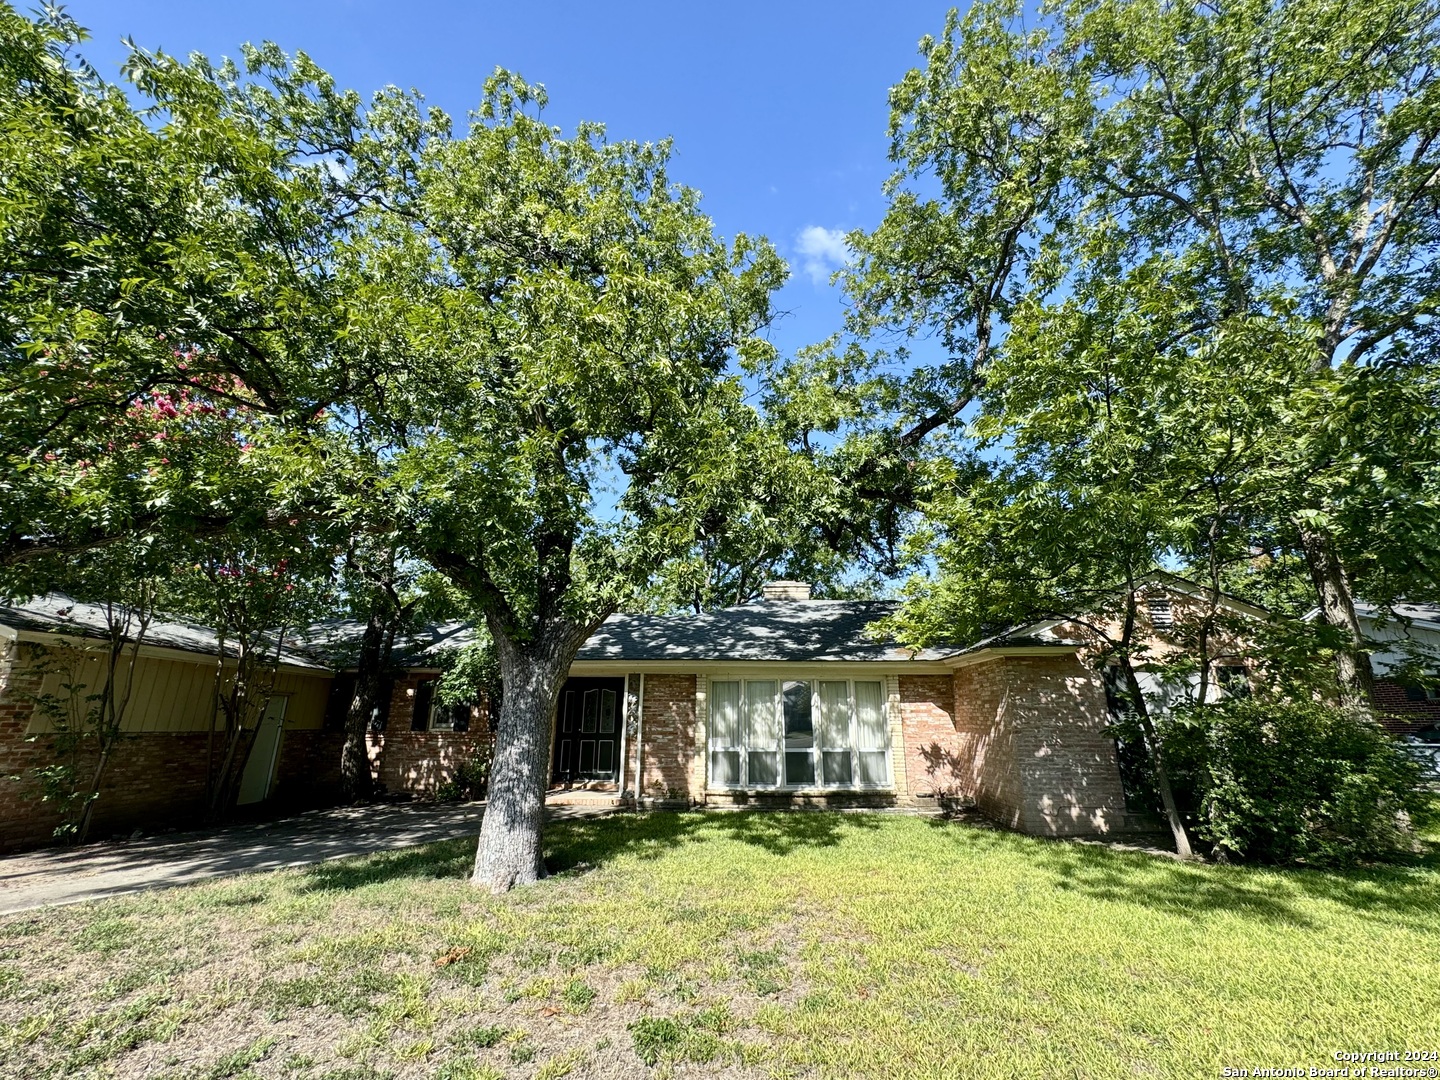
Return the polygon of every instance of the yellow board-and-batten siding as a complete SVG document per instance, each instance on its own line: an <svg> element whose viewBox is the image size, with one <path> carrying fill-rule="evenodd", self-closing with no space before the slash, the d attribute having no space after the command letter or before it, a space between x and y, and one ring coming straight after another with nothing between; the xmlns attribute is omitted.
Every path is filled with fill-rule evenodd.
<svg viewBox="0 0 1440 1080"><path fill-rule="evenodd" d="M214 658L196 654L193 660L141 654L136 660L133 675L134 691L126 707L121 730L127 733L181 733L210 730L215 713L215 684L216 666ZM291 668L276 673L273 694L288 697L284 724L287 730L322 728L328 699L331 676L323 671L310 672ZM72 677L58 670L44 676L39 694L64 698L68 692L62 688ZM98 683L103 657L91 653L78 663L88 670L79 680L87 685L81 696ZM48 713L38 709L34 710L26 734L45 734L55 729ZM47 663L70 663L64 651L51 644ZM127 654L116 673L123 693L129 667ZM226 665L233 670L233 660Z"/></svg>

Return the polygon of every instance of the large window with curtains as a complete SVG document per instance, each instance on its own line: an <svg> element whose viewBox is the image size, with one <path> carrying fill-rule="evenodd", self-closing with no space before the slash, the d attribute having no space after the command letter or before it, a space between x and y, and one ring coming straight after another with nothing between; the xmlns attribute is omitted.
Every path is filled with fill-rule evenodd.
<svg viewBox="0 0 1440 1080"><path fill-rule="evenodd" d="M816 788L857 789L890 787L889 742L884 681L877 679L750 680L719 678L709 682L709 787L754 789Z"/></svg>

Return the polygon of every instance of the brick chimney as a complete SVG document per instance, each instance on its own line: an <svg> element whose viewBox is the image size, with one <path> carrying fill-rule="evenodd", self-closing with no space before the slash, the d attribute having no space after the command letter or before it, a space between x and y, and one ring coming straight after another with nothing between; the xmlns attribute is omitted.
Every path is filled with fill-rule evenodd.
<svg viewBox="0 0 1440 1080"><path fill-rule="evenodd" d="M765 583L762 587L762 598L767 601L804 601L811 599L811 586L807 583L794 581L780 580Z"/></svg>

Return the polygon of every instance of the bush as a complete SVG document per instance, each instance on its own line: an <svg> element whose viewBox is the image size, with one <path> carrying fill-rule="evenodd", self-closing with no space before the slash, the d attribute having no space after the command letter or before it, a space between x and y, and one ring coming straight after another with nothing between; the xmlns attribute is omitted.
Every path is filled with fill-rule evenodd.
<svg viewBox="0 0 1440 1080"><path fill-rule="evenodd" d="M1422 789L1419 765L1364 710L1346 710L1311 702L1277 703L1246 699L1234 699L1190 713L1188 737L1165 740L1179 752L1177 764L1193 780L1198 798L1199 834L1215 845L1217 855L1264 862L1330 865L1389 858L1416 850L1416 829L1427 824L1434 811L1431 800Z"/></svg>
<svg viewBox="0 0 1440 1080"><path fill-rule="evenodd" d="M492 762L491 746L486 745L467 761L461 762L450 779L437 788L436 797L439 802L454 802L483 799L487 795Z"/></svg>

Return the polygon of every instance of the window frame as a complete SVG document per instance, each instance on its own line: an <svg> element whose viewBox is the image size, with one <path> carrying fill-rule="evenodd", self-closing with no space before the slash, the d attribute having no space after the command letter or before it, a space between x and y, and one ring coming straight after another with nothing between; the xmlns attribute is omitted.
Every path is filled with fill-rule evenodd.
<svg viewBox="0 0 1440 1080"><path fill-rule="evenodd" d="M474 719L474 702L451 705L442 704L436 699L435 690L439 681L439 676L417 680L412 701L412 730L420 733L467 734ZM422 696L422 687L426 688L424 694L425 717L423 728L414 727L413 713ZM457 727L455 723L456 713L464 709L468 715L464 727ZM448 718L437 723L437 716L444 716Z"/></svg>
<svg viewBox="0 0 1440 1080"><path fill-rule="evenodd" d="M771 674L724 673L709 676L707 684L706 788L718 792L890 792L895 788L892 740L888 677L849 673L781 673ZM801 682L809 686L811 744L808 748L814 780L802 783L786 783L786 755L801 750L786 746L784 711L785 688ZM824 754L840 752L841 748L825 745L826 724L821 712L821 684L845 683L848 714L848 736L844 749L850 757L850 783L836 784L825 783ZM855 687L858 682L878 686L883 746L877 749L861 749L859 710ZM732 683L739 686L736 721L729 733L734 737L723 743L715 735L715 685ZM766 743L751 742L751 684L773 684L768 704L769 718L761 723L775 736ZM773 754L777 779L775 784L756 784L750 780L750 754ZM884 780L877 783L862 783L861 753L881 753L884 764ZM730 753L738 756L738 779L731 784L716 779L715 754Z"/></svg>

